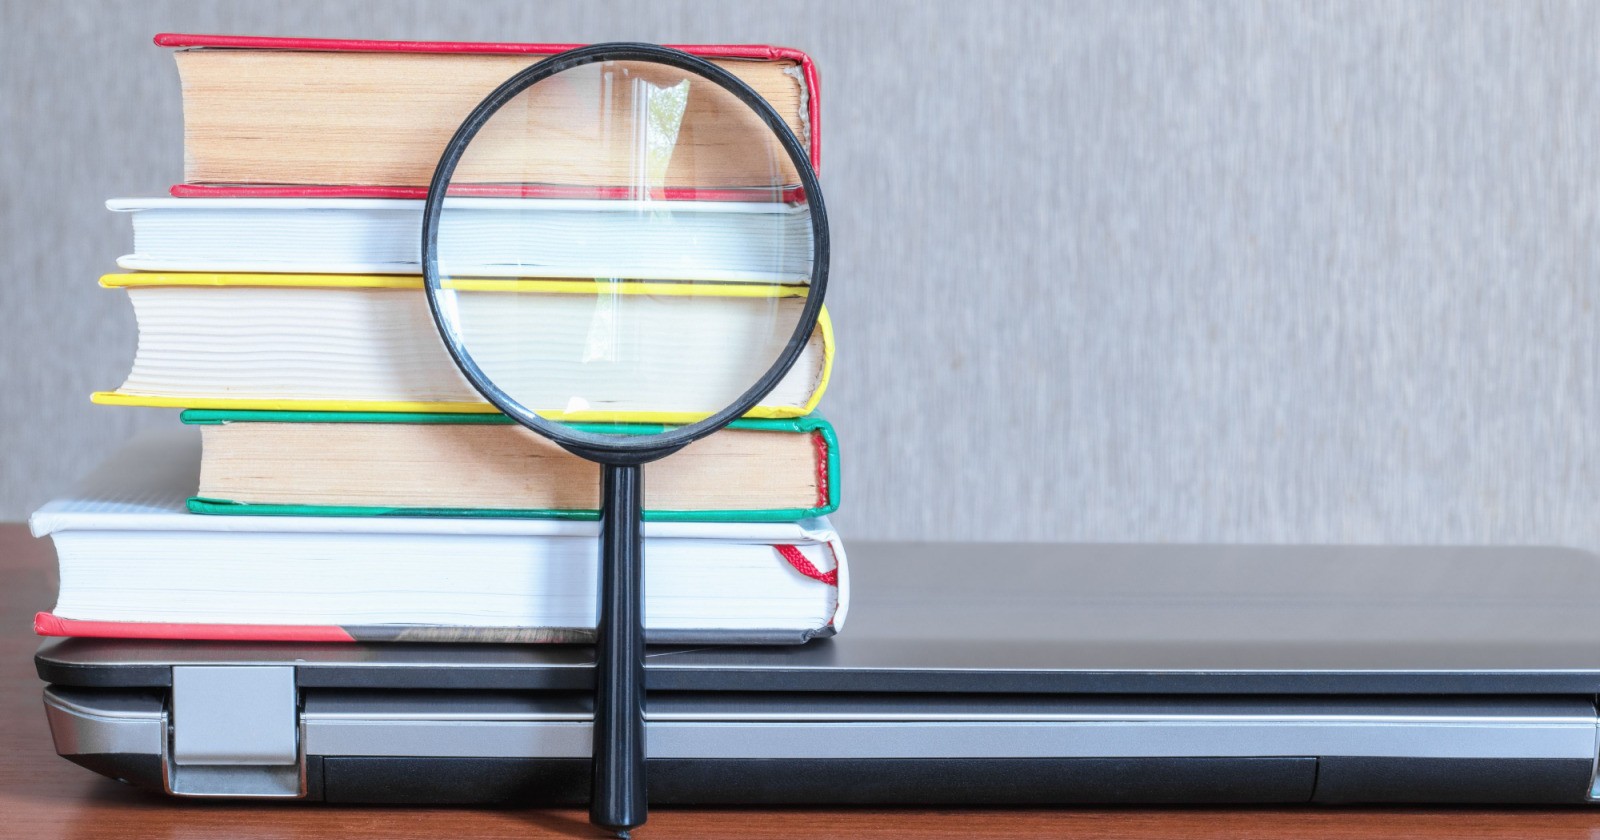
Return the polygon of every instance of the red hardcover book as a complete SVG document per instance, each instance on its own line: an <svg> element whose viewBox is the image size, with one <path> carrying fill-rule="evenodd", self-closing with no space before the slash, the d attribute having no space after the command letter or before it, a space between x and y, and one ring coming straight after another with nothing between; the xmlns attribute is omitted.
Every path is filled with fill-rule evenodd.
<svg viewBox="0 0 1600 840"><path fill-rule="evenodd" d="M425 198L427 177L454 126L485 92L526 64L527 58L555 54L580 45L288 38L167 33L155 36L156 45L177 50L185 113L185 177L170 190L175 197ZM803 51L766 45L675 45L677 49L721 63L769 98L807 146L813 167L820 165L820 92L815 64ZM421 108L397 98L395 108L374 107L370 96L358 107L339 107L351 97L385 84L398 91L423 91L429 102ZM471 57L452 73L440 73L438 62L422 64L416 59L431 56ZM667 197L735 198L702 190L667 189ZM605 188L577 188L582 194L604 197ZM572 188L541 189L541 194L570 192ZM406 85L408 71L417 72L416 85ZM355 55L375 56L371 61L351 62Z"/></svg>

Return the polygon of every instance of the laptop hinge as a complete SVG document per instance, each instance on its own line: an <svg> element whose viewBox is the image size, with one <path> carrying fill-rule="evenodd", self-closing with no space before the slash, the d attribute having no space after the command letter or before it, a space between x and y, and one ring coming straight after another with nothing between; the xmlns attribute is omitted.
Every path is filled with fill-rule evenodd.
<svg viewBox="0 0 1600 840"><path fill-rule="evenodd" d="M1596 700L1596 717L1595 750L1594 759L1591 765L1590 787L1587 799L1591 804L1600 803L1600 699Z"/></svg>
<svg viewBox="0 0 1600 840"><path fill-rule="evenodd" d="M293 666L173 666L164 760L167 791L175 795L280 798L305 796L305 765L300 734L299 701Z"/></svg>

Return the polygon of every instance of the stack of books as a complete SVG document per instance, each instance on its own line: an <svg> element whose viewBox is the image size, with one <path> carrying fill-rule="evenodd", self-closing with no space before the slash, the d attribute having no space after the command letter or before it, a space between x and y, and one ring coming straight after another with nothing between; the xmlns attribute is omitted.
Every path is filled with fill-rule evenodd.
<svg viewBox="0 0 1600 840"><path fill-rule="evenodd" d="M137 316L139 345L122 386L93 396L97 404L183 408L181 426L138 437L68 497L45 505L32 519L33 532L53 538L62 570L59 603L35 621L40 634L177 640L588 642L596 621L599 469L512 422L482 400L456 369L433 325L422 286L418 254L424 186L460 119L500 82L563 45L443 44L162 35L155 42L175 49L185 107L184 179L169 198L114 200L108 206L132 219L134 249L101 284L128 295ZM672 643L795 643L836 632L844 622L848 591L844 552L826 517L840 504L840 453L834 429L814 411L827 385L834 349L825 313L803 355L776 389L748 417L645 469L646 639ZM553 202L546 212L518 214L520 220L571 234L512 239L549 245L515 257L544 278L624 276L649 250L606 240L605 201ZM814 67L801 52L763 47L696 48L756 88L817 156L818 94ZM710 249L738 231L715 212L694 213L694 241ZM647 431L685 419L664 413L621 418Z"/></svg>

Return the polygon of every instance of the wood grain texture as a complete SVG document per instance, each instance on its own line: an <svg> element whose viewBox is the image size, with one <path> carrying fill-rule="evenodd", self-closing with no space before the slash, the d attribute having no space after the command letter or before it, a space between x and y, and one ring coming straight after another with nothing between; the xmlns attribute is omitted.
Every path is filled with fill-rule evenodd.
<svg viewBox="0 0 1600 840"><path fill-rule="evenodd" d="M0 336L0 516L18 518L72 481L137 426L171 421L168 414L87 406L86 393L120 383L132 351L132 318L125 300L93 284L130 242L127 223L101 208L108 196L158 194L182 173L177 73L149 35L164 30L389 38L777 42L812 51L823 79L823 178L833 222L839 363L824 410L838 423L849 477L838 525L850 537L1104 541L1524 543L1600 547L1600 333L1594 325L1600 286L1600 62L1600 4L1576 2L1039 2L582 2L73 2L3 0L0 33L0 242L0 311L12 313Z"/></svg>
<svg viewBox="0 0 1600 840"><path fill-rule="evenodd" d="M0 527L0 653L0 822L0 838L129 840L133 838L294 840L298 838L484 838L597 837L581 811L447 808L381 808L286 804L249 805L168 800L101 778L54 755L30 658L38 640L28 630L32 613L50 606L55 591L54 557L47 540L33 540L21 524ZM701 810L656 808L648 825L635 835L642 840L677 838L760 840L856 838L1090 837L1117 840L1128 838L1212 838L1232 840L1293 837L1402 839L1407 838L1592 838L1600 835L1600 812L1581 808L1559 810L1417 809L1135 809L983 810L863 809Z"/></svg>

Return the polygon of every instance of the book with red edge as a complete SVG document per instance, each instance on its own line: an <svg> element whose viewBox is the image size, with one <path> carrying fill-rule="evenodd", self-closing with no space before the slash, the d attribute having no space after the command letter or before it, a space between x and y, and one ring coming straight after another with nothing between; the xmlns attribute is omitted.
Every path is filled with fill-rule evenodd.
<svg viewBox="0 0 1600 840"><path fill-rule="evenodd" d="M567 43L517 43L402 41L162 33L154 37L155 45L179 51L241 51L289 53L362 53L452 56L549 56L583 45ZM172 196L180 198L394 198L419 199L426 196L425 180L407 184L214 182L189 178L169 188ZM800 92L798 113L794 115L802 128L800 139L807 148L812 166L821 169L821 98L817 68L809 55L797 49L768 45L668 45L705 59L758 62L782 62L792 64ZM737 194L699 188L681 193L669 188L664 197L709 200L735 200ZM186 146L192 112L185 83ZM565 195L569 188L543 187L540 195ZM584 197L605 197L602 190L581 192ZM429 168L438 160L435 154L425 160Z"/></svg>
<svg viewBox="0 0 1600 840"><path fill-rule="evenodd" d="M195 516L184 508L197 485L200 448L194 428L147 432L122 449L67 497L48 503L29 519L34 536L50 536L58 554L61 584L56 608L36 615L35 630L41 635L149 639L296 642L579 643L593 641L599 524L579 521L479 518L259 516ZM648 522L644 536L652 570L645 589L645 636L656 644L795 644L837 633L846 621L849 585L844 549L825 516L796 522Z"/></svg>

